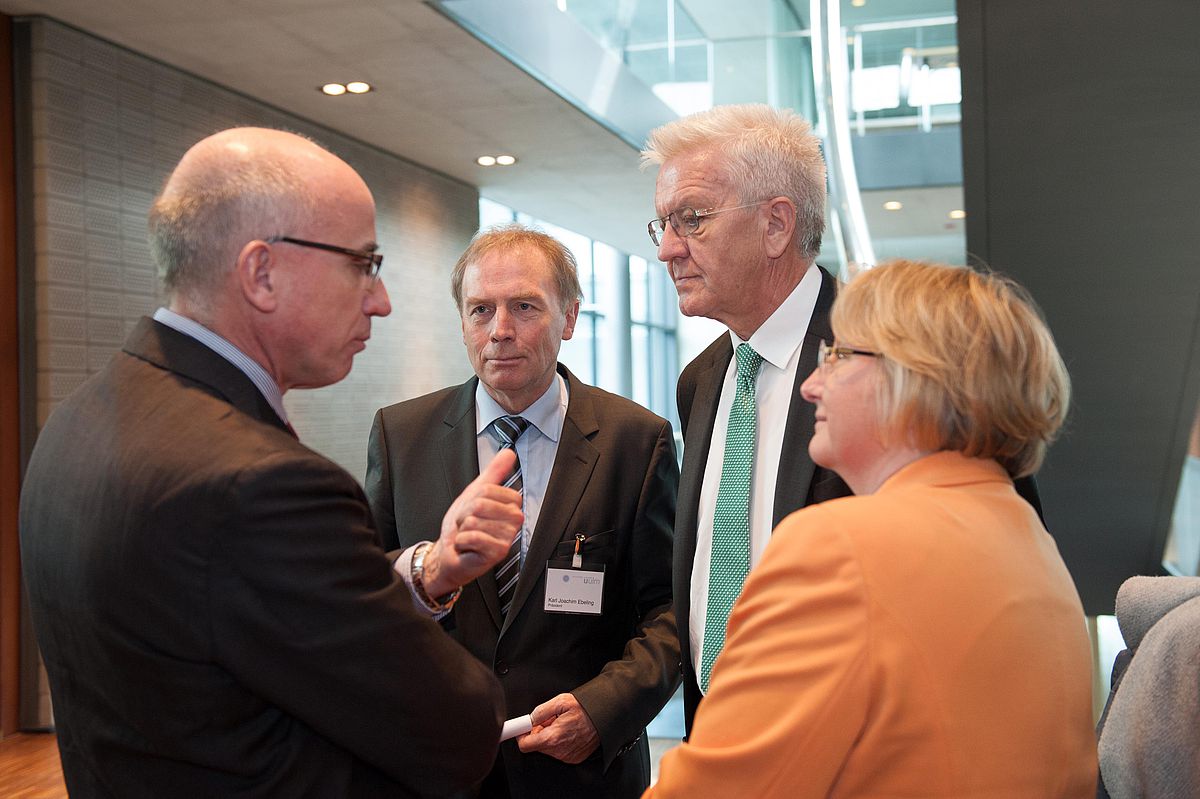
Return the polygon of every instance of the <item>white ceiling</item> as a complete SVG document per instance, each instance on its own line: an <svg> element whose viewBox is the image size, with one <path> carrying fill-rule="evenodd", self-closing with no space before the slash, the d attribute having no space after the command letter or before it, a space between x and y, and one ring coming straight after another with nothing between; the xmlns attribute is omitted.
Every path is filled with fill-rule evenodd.
<svg viewBox="0 0 1200 799"><path fill-rule="evenodd" d="M645 233L645 222L652 216L654 173L639 171L637 151L421 0L0 0L0 11L12 15L46 15L476 186L484 196L654 261L654 252ZM948 252L925 252L925 257L945 257L961 250L961 222L947 229L946 209L961 206L960 190L905 190L905 213L881 212L875 197L863 197L874 239L908 239L908 246L883 247L891 255L920 255L906 249L937 249L935 237L941 235ZM358 79L369 81L377 90L363 96L326 97L315 88L324 83ZM474 161L479 154L511 153L520 159L514 168L480 167Z"/></svg>
<svg viewBox="0 0 1200 799"><path fill-rule="evenodd" d="M11 15L46 15L474 185L487 197L644 257L653 258L644 223L652 216L653 173L640 173L636 151L422 1L418 0L2 0L0 10ZM330 98L315 90L321 83L365 79L377 88L367 95ZM506 168L476 166L477 155L503 152L518 156L519 164Z"/></svg>

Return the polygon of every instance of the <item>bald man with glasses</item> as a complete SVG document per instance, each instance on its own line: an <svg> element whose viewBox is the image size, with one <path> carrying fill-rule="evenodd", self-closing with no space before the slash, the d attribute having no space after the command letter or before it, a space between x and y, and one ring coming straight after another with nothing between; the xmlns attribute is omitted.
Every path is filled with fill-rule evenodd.
<svg viewBox="0 0 1200 799"><path fill-rule="evenodd" d="M165 283L168 305L137 323L121 351L51 414L39 436L25 476L19 516L24 582L49 681L66 786L72 797L374 797L447 795L482 778L493 763L503 718L503 694L494 676L418 609L409 581L432 596L449 595L500 561L522 521L519 493L498 485L514 468L512 453L501 453L427 530L436 541L421 565L399 574L384 552L361 488L350 474L297 440L281 398L288 389L329 385L344 378L369 337L373 319L391 312L376 250L375 205L367 185L345 162L308 140L280 131L242 127L209 136L187 151L150 211L151 243Z"/></svg>

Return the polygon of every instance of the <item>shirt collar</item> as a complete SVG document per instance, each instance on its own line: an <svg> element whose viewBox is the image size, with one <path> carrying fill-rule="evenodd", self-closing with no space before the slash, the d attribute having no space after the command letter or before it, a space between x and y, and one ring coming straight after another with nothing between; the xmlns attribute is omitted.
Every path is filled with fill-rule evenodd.
<svg viewBox="0 0 1200 799"><path fill-rule="evenodd" d="M245 374L261 393L285 425L289 421L283 402L283 396L277 385L263 367L226 339L196 321L164 307L159 307L152 316L154 320L203 344L228 361Z"/></svg>
<svg viewBox="0 0 1200 799"><path fill-rule="evenodd" d="M568 391L565 380L556 372L550 385L545 392L526 409L516 414L509 414L489 395L481 380L477 383L475 397L477 424L477 435L484 432L498 417L509 415L521 415L550 440L558 442L565 419L568 402Z"/></svg>
<svg viewBox="0 0 1200 799"><path fill-rule="evenodd" d="M786 369L793 355L803 341L817 300L821 285L821 270L814 264L809 267L801 280L788 296L763 324L753 333L748 342L744 342L731 330L729 334L734 351L742 343L748 343L767 362L780 369Z"/></svg>

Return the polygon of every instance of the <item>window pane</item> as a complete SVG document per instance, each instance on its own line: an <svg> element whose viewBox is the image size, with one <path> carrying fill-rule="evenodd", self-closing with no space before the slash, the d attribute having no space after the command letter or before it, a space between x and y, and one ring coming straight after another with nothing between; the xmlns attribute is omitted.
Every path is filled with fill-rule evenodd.
<svg viewBox="0 0 1200 799"><path fill-rule="evenodd" d="M573 338L563 342L558 359L582 381L594 385L596 380L593 365L593 350L595 335L595 315L583 311L579 317Z"/></svg>
<svg viewBox="0 0 1200 799"><path fill-rule="evenodd" d="M514 219L514 211L509 207L480 196L479 205L480 229L486 228L497 225L511 223Z"/></svg>
<svg viewBox="0 0 1200 799"><path fill-rule="evenodd" d="M594 359L596 376L594 384L610 392L621 394L623 388L619 366L616 336L612 320L603 314L594 315L595 323Z"/></svg>
<svg viewBox="0 0 1200 799"><path fill-rule="evenodd" d="M611 300L613 294L615 277L614 270L619 264L623 266L624 260L622 253L609 245L595 240L593 244L593 302L599 306L598 310L603 314L610 310L605 307Z"/></svg>
<svg viewBox="0 0 1200 799"><path fill-rule="evenodd" d="M630 278L630 317L633 322L647 322L647 273L648 265L645 259L635 256L630 256L629 260Z"/></svg>
<svg viewBox="0 0 1200 799"><path fill-rule="evenodd" d="M668 273L665 268L658 268L648 267L649 300L650 322L661 325L667 325L674 316L673 306L676 294Z"/></svg>
<svg viewBox="0 0 1200 799"><path fill-rule="evenodd" d="M579 278L584 294L583 304L594 304L596 295L592 277L593 268L592 257L592 241L587 237L566 229L544 222L534 222L542 230L562 243L570 250L577 260Z"/></svg>
<svg viewBox="0 0 1200 799"><path fill-rule="evenodd" d="M631 326L632 346L632 399L646 407L650 408L650 391L651 369L648 348L648 330L644 325L635 324Z"/></svg>

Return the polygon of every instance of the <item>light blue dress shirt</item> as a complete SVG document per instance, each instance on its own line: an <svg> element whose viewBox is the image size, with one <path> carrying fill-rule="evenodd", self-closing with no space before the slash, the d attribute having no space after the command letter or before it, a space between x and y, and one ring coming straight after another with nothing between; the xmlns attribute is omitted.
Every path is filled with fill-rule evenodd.
<svg viewBox="0 0 1200 799"><path fill-rule="evenodd" d="M278 386L263 367L226 339L196 321L163 307L159 307L152 316L154 320L196 340L209 348L243 372L258 389L282 421L287 425L288 419L283 403L283 396Z"/></svg>
<svg viewBox="0 0 1200 799"><path fill-rule="evenodd" d="M526 409L516 414L509 414L488 394L482 382L478 383L475 398L477 441L477 449L481 470L500 450L500 439L490 426L495 419L507 415L522 416L531 423L518 440L515 447L521 467L523 484L523 510L525 518L522 529L521 557L523 561L539 516L554 463L569 401L569 393L566 382L557 372L548 389Z"/></svg>

